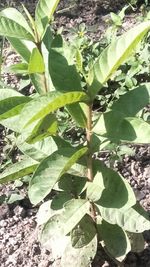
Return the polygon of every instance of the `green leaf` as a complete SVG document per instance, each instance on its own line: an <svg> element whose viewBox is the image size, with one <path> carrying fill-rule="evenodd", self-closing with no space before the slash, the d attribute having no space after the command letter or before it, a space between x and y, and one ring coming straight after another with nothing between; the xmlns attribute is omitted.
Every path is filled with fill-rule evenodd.
<svg viewBox="0 0 150 267"><path fill-rule="evenodd" d="M105 166L102 162L96 160L96 164L95 168L99 170L98 171L96 175L97 182L100 188L105 189L101 192L101 190L98 195L100 199L96 202L99 205L108 208L115 208L123 210L126 210L133 206L136 202L136 199L133 191L131 187L127 181L119 174L115 171Z"/></svg>
<svg viewBox="0 0 150 267"><path fill-rule="evenodd" d="M146 143L150 143L150 124L141 119L137 118L125 118L120 125L117 135L118 135L118 139L125 141L128 141L134 143L139 143L143 144Z"/></svg>
<svg viewBox="0 0 150 267"><path fill-rule="evenodd" d="M73 229L89 210L90 204L87 200L81 199L72 199L64 204L64 208L60 214L52 216L44 226L42 231L41 240L45 242L49 239L53 230L54 229L59 232L61 232L64 236L71 232L72 228Z"/></svg>
<svg viewBox="0 0 150 267"><path fill-rule="evenodd" d="M72 51L62 38L62 37L58 35L54 40L52 43L52 47L49 52L49 71L53 84L56 89L57 90L61 92L80 91L82 90L81 83L81 79L76 67L72 53Z"/></svg>
<svg viewBox="0 0 150 267"><path fill-rule="evenodd" d="M4 172L0 174L0 183L5 183L11 181L13 181L19 178L32 173L34 172L38 165L38 162L30 158L24 157L21 161L14 164L7 168Z"/></svg>
<svg viewBox="0 0 150 267"><path fill-rule="evenodd" d="M95 236L90 243L87 246L83 246L85 247L79 249L73 248L71 244L69 242L68 245L66 247L64 252L63 253L61 260L61 267L71 266L72 267L76 267L78 266L83 267L87 267L91 266L91 264L96 254L97 248L97 237Z"/></svg>
<svg viewBox="0 0 150 267"><path fill-rule="evenodd" d="M35 46L35 44L33 42L24 40L21 40L16 37L17 38L13 37L8 37L7 35L7 38L8 40L19 55L27 62L29 62L31 56L31 52L32 50Z"/></svg>
<svg viewBox="0 0 150 267"><path fill-rule="evenodd" d="M35 74L30 74L30 77L31 81L35 88L37 92L41 95L42 95L46 93L47 93L48 89L47 87L47 83L45 83L45 74L37 73L33 73Z"/></svg>
<svg viewBox="0 0 150 267"><path fill-rule="evenodd" d="M0 12L0 16L3 16L7 18L11 19L15 22L18 23L19 21L19 24L23 27L29 32L33 35L33 32L24 16L15 8L9 7L5 9L4 9Z"/></svg>
<svg viewBox="0 0 150 267"><path fill-rule="evenodd" d="M85 214L89 212L90 204L88 200L84 199L73 199L64 204L64 213L63 211L62 215L64 219L64 224L63 226L64 230L64 234L66 235L71 232L71 231L78 223L84 216Z"/></svg>
<svg viewBox="0 0 150 267"><path fill-rule="evenodd" d="M57 185L59 191L60 190L65 190L63 191L68 192L75 196L80 195L80 194L84 189L86 185L87 179L88 178L82 177L78 177L68 174L63 174L65 175L61 177Z"/></svg>
<svg viewBox="0 0 150 267"><path fill-rule="evenodd" d="M53 216L55 211L53 213L53 211L50 206L51 206L51 200L47 200L49 201L46 201L40 205L36 218L36 219L38 226L41 225L45 224L50 218L51 217Z"/></svg>
<svg viewBox="0 0 150 267"><path fill-rule="evenodd" d="M145 244L144 240L143 235L142 233L131 233L127 232L127 234L131 244L131 251L138 253L144 250Z"/></svg>
<svg viewBox="0 0 150 267"><path fill-rule="evenodd" d="M109 139L113 142L117 142L122 141L136 143L150 143L150 125L142 119L129 117L125 117L125 114L121 113L116 110L112 110L101 115L99 119L93 129L93 130L96 134L100 135Z"/></svg>
<svg viewBox="0 0 150 267"><path fill-rule="evenodd" d="M22 15L15 9L8 8L0 12L0 35L8 37L15 37L15 38L27 40L35 42L34 41L34 37L32 32L29 26Z"/></svg>
<svg viewBox="0 0 150 267"><path fill-rule="evenodd" d="M75 162L87 152L87 148L85 147L77 151L73 149L65 149L59 150L55 152L51 155L43 160L40 164L31 180L29 191L29 197L32 203L36 205L37 204L46 197L46 195L50 193L54 186L58 181L62 175L68 171Z"/></svg>
<svg viewBox="0 0 150 267"><path fill-rule="evenodd" d="M28 74L28 64L26 63L17 63L19 64L10 65L12 66L8 67L9 72L11 72L17 74Z"/></svg>
<svg viewBox="0 0 150 267"><path fill-rule="evenodd" d="M98 205L97 206L100 212L103 219L108 222L112 224L116 224L123 228L125 230L129 232L138 233L142 233L142 232L150 229L150 221L148 213L137 203L137 204L125 211L121 209L105 208L102 207Z"/></svg>
<svg viewBox="0 0 150 267"><path fill-rule="evenodd" d="M125 258L128 253L129 252L131 251L131 247L130 242L126 233L122 229L122 228L117 225L110 224L107 222L103 220L102 223L102 224L97 225L99 234L101 239L103 240L106 247L106 251L107 251L115 258L119 261L122 262Z"/></svg>
<svg viewBox="0 0 150 267"><path fill-rule="evenodd" d="M92 67L89 72L89 85L92 87L88 89L92 97L98 92L98 89L102 88L102 85L106 83L109 79L124 61L126 61L133 51L138 43L139 43L145 34L149 31L150 27L150 22L144 22L134 27L120 37L113 41L101 54ZM98 83L96 91L93 94L91 90L93 87L92 83Z"/></svg>
<svg viewBox="0 0 150 267"><path fill-rule="evenodd" d="M35 160L40 161L44 159L45 158L50 155L58 149L58 147L52 137L47 137L45 139L35 143L36 144L29 144L25 142L22 143L18 137L17 142L17 146L20 150L23 153L28 156Z"/></svg>
<svg viewBox="0 0 150 267"><path fill-rule="evenodd" d="M19 114L23 107L27 102L31 101L31 98L29 97L24 96L20 94L13 90L9 89L1 89L0 92L0 120L3 120L14 116L18 114Z"/></svg>
<svg viewBox="0 0 150 267"><path fill-rule="evenodd" d="M90 201L95 202L99 200L102 194L103 188L104 190L103 186L100 186L98 182L97 184L94 180L93 182L88 182L87 185L87 197Z"/></svg>
<svg viewBox="0 0 150 267"><path fill-rule="evenodd" d="M94 222L91 217L87 214L86 214L71 232L71 242L73 247L76 248L81 248L89 244L96 235L96 229L94 223Z"/></svg>
<svg viewBox="0 0 150 267"><path fill-rule="evenodd" d="M19 121L20 117L19 115L15 115L17 116L10 117L6 119L2 120L0 120L0 124L1 124L5 127L15 132L19 133L20 132Z"/></svg>
<svg viewBox="0 0 150 267"><path fill-rule="evenodd" d="M21 94L17 91L13 89L9 89L8 87L8 89L6 88L2 89L1 87L0 92L0 99L1 101L8 98L18 96L22 96L22 94Z"/></svg>
<svg viewBox="0 0 150 267"><path fill-rule="evenodd" d="M58 127L56 118L54 114L48 114L46 117L39 121L37 125L34 128L31 133L26 140L27 143L34 143L43 139L51 135L56 135Z"/></svg>
<svg viewBox="0 0 150 267"><path fill-rule="evenodd" d="M32 102L28 105L26 105L21 114L20 119L20 123L25 127L31 123L39 119L41 119L43 118L50 113L68 104L71 104L77 102L84 102L88 101L88 98L86 94L82 92L72 92L61 94L60 94L57 92L51 92L46 95L38 97L31 101ZM26 116L26 114L30 114L30 117Z"/></svg>
<svg viewBox="0 0 150 267"><path fill-rule="evenodd" d="M28 70L29 74L38 73L44 73L45 69L45 67L42 55L41 54L37 48L34 48L31 55L29 63Z"/></svg>
<svg viewBox="0 0 150 267"><path fill-rule="evenodd" d="M14 193L13 195L12 193L8 201L7 202L8 204L12 204L13 203L21 200L24 199L24 196L23 196L19 194Z"/></svg>
<svg viewBox="0 0 150 267"><path fill-rule="evenodd" d="M41 39L47 27L49 22L52 18L53 14L55 11L60 0L39 0L39 1L36 7L35 16L35 20L38 30L38 32L40 36Z"/></svg>
<svg viewBox="0 0 150 267"><path fill-rule="evenodd" d="M73 197L71 194L72 193L66 192L60 192L56 195L55 195L51 202L51 208L53 211L57 211L57 209L59 213L59 210L63 209L65 203L71 200Z"/></svg>
<svg viewBox="0 0 150 267"><path fill-rule="evenodd" d="M76 104L67 105L67 109L72 117L75 121L79 127L80 126L86 128L87 122L86 116L85 115L82 109L82 108L79 103L74 103Z"/></svg>
<svg viewBox="0 0 150 267"><path fill-rule="evenodd" d="M132 117L136 115L137 115L137 113L149 104L150 100L150 83L145 83L133 89L121 96L120 97L117 101L115 101L111 107L112 110L117 110L115 111L122 112L127 117Z"/></svg>
<svg viewBox="0 0 150 267"><path fill-rule="evenodd" d="M114 14L116 13L111 12L111 14L110 12L111 18L113 22L116 26L121 26L122 25L122 21L119 15Z"/></svg>
<svg viewBox="0 0 150 267"><path fill-rule="evenodd" d="M40 235L40 241L44 247L48 250L52 251L52 254L55 259L56 259L60 258L63 254L67 244L68 244L68 240L71 238L69 236L65 236L62 229L62 225L63 221L61 217L61 214L56 213L56 214L52 216L49 220L44 226Z"/></svg>

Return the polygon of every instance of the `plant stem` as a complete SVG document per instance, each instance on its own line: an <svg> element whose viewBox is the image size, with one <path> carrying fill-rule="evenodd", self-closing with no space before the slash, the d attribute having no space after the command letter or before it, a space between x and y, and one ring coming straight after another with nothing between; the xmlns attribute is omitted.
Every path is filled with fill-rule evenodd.
<svg viewBox="0 0 150 267"><path fill-rule="evenodd" d="M90 182L92 182L94 177L93 177L92 154L92 110L93 104L91 104L88 106L87 113L87 120L86 137L88 150L87 161L87 177ZM95 208L93 203L91 203L90 208L91 217L92 217L95 222L96 219L96 213Z"/></svg>
<svg viewBox="0 0 150 267"><path fill-rule="evenodd" d="M43 79L44 87L44 93L47 93L48 91L47 81L45 72L41 74ZM43 58L41 41L37 43L36 44L36 45L42 57Z"/></svg>
<svg viewBox="0 0 150 267"><path fill-rule="evenodd" d="M88 111L87 116L87 122L86 137L88 150L87 161L87 174L88 180L92 182L93 180L93 175L92 160L91 142L92 134L92 106L94 105L89 105L88 108L87 113Z"/></svg>

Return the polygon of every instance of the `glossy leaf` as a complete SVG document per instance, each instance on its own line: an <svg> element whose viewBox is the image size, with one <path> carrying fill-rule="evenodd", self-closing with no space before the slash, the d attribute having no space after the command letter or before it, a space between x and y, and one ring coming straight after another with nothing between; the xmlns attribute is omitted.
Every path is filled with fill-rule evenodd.
<svg viewBox="0 0 150 267"><path fill-rule="evenodd" d="M136 46L141 40L145 34L149 31L150 27L150 22L144 22L134 27L128 31L120 37L115 40L102 52L100 56L96 61L90 71L89 76L89 84L94 88L92 84L92 83L96 83L97 88L95 92L92 93L92 90L90 93L91 95L95 95L102 85L105 84L112 75L119 67L122 63L124 63L131 54L135 48ZM90 87L89 90L90 91Z"/></svg>
<svg viewBox="0 0 150 267"><path fill-rule="evenodd" d="M107 222L103 220L102 223L97 226L98 228L98 232L100 236L100 237L104 242L106 249L110 254L111 255L119 261L122 262L125 258L128 253L131 249L131 247L129 239L126 233L117 225L110 224Z"/></svg>
<svg viewBox="0 0 150 267"><path fill-rule="evenodd" d="M15 15L14 17L14 12L12 12L12 15L10 19L10 14L6 8L4 12L4 10L0 12L0 35L8 37L15 37L15 38L27 40L35 42L34 41L34 37L29 28L22 20L22 17L20 21L19 19L18 21L18 17L20 18L20 15L23 16L20 14L19 17L17 14L17 17L17 19ZM20 13L18 11L14 11L18 13L16 14ZM7 16L8 13L8 18Z"/></svg>
<svg viewBox="0 0 150 267"><path fill-rule="evenodd" d="M29 191L29 195L30 199L33 204L37 204L48 194L49 194L56 183L64 173L66 173L76 161L86 153L87 149L86 147L76 151L73 149L65 149L59 150L55 152L51 155L42 161L41 163L34 174L34 175L31 181Z"/></svg>
<svg viewBox="0 0 150 267"><path fill-rule="evenodd" d="M13 181L26 175L33 173L37 167L39 163L37 161L33 160L30 158L24 157L21 161L14 164L7 168L4 172L0 174L0 183L6 183L10 181Z"/></svg>
<svg viewBox="0 0 150 267"><path fill-rule="evenodd" d="M52 19L53 14L55 11L60 0L39 0L39 1L36 7L35 15L35 19L38 30L40 37L42 37L50 20Z"/></svg>
<svg viewBox="0 0 150 267"><path fill-rule="evenodd" d="M86 214L76 226L71 232L71 238L72 246L75 248L81 248L89 244L96 235L96 229L94 223L94 222L91 217L87 214Z"/></svg>
<svg viewBox="0 0 150 267"><path fill-rule="evenodd" d="M30 104L25 106L25 107L22 112L20 118L21 122L24 126L24 127L33 122L39 119L41 119L43 118L50 113L68 104L71 104L77 102L84 102L88 101L88 98L86 94L82 92L71 92L63 94L59 94L58 92L51 92L46 95L35 98L37 99L32 100ZM30 114L30 117L27 117L26 114Z"/></svg>
<svg viewBox="0 0 150 267"><path fill-rule="evenodd" d="M42 55L41 54L37 48L34 48L31 55L28 67L28 70L29 74L38 73L44 73L45 69L45 67Z"/></svg>
<svg viewBox="0 0 150 267"><path fill-rule="evenodd" d="M104 208L98 205L97 206L100 211L102 218L108 222L112 224L116 224L121 227L125 230L129 232L137 233L141 233L146 230L149 230L150 228L150 221L148 213L138 204L136 204L136 205L129 209L125 211L120 209L106 208Z"/></svg>

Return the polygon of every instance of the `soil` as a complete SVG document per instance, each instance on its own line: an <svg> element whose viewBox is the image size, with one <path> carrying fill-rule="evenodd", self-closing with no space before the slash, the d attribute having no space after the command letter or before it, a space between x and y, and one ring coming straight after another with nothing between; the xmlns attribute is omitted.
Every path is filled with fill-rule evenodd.
<svg viewBox="0 0 150 267"><path fill-rule="evenodd" d="M0 199L8 197L13 193L18 193L26 197L25 198L13 204L2 203L0 207L0 257L1 267L32 267L36 266L41 267L60 267L60 259L54 259L51 252L41 248L40 244L38 241L38 231L36 225L36 215L38 208L31 205L26 195L26 188L23 186L16 188L11 184L0 186ZM67 1L61 1L56 16L56 27L63 26L68 29L74 27L83 22L88 26L89 33L94 39L98 40L103 33L106 27L106 21L109 17L109 11L116 11L116 6L113 1L104 1L109 3L109 8L98 4L98 0L93 1L85 0L75 1L69 0L69 10ZM130 183L134 190L138 200L147 211L150 212L150 146L134 146L133 149L136 153L132 156L125 156L121 162L116 162L115 167ZM141 253L129 253L124 265L126 267L150 267L150 231L144 232L145 248ZM117 266L105 253L101 248L99 248L92 267L113 267ZM25 4L33 14L36 1L19 1L15 0L9 1L1 0L0 7L5 7L8 5L19 7L20 6L20 2ZM123 27L125 29L130 27L136 23L136 18L139 11L137 10L127 15ZM0 159L1 163L4 159L3 149L5 144L4 139L5 134L2 126L0 129L0 149L1 147ZM6 65L12 64L18 60L16 55L11 50L7 55ZM8 76L5 78L5 82L16 87L18 84L18 80L14 77L12 78ZM100 154L99 157L107 162L109 155L105 154Z"/></svg>

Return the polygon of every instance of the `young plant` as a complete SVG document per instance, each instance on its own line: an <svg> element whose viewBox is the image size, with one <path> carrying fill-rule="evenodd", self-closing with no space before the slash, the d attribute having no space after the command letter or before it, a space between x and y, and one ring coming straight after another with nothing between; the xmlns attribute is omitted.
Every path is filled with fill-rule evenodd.
<svg viewBox="0 0 150 267"><path fill-rule="evenodd" d="M97 94L101 94L103 88L118 68L132 53L139 42L150 29L150 22L145 22L133 28L114 41L94 60L93 64L85 67L82 52L76 47L65 41L61 35L53 36L50 24L54 12L59 2L55 0L40 0L37 5L34 20L24 7L27 16L27 20L16 9L10 8L4 9L0 14L0 34L6 37L11 44L24 60L20 63L12 66L11 70L28 75L35 87L37 93L30 96L25 96L12 89L0 89L0 123L16 132L17 136L16 141L18 147L24 155L21 161L17 162L0 174L0 182L5 183L33 173L29 186L29 197L34 206L40 204L47 198L46 202L41 205L38 216L38 224L43 226L40 236L41 243L48 248L52 248L55 256L61 256L61 266L82 266L86 267L90 265L95 256L99 242L118 263L123 262L127 254L133 247L133 240L131 248L130 239L134 240L138 238L142 241L141 232L150 229L150 222L148 214L137 202L132 189L129 184L119 173L108 167L102 161L94 159L94 153L98 152L110 143L118 144L131 143L150 143L150 125L138 116L139 112L149 103L150 89L150 83L142 84L121 96L104 112L93 111L94 102ZM61 135L59 115L65 108L78 128L82 129L83 137L79 144L70 144ZM51 190L55 192L54 197L50 198Z"/></svg>

